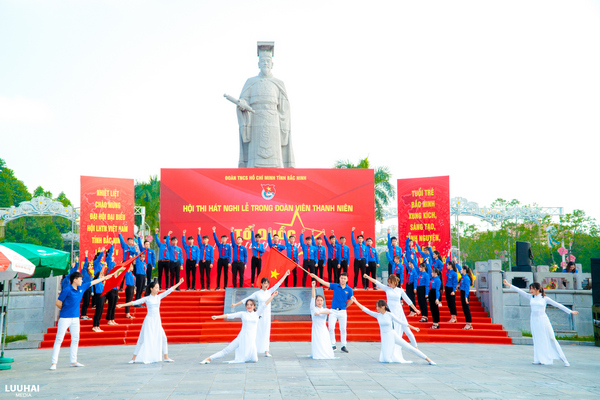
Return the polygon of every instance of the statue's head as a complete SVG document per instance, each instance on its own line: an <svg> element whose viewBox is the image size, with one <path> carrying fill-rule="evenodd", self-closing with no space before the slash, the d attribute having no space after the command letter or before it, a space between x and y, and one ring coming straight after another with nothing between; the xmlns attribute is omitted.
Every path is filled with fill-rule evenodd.
<svg viewBox="0 0 600 400"><path fill-rule="evenodd" d="M270 75L273 65L273 61L272 59L274 55L274 42L257 42L257 52L259 57L259 61L258 65L260 70L263 75Z"/></svg>

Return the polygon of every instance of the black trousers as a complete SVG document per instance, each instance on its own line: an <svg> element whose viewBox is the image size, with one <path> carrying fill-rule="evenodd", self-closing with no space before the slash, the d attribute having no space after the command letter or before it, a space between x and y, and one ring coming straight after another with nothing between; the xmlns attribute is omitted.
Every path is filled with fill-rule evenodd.
<svg viewBox="0 0 600 400"><path fill-rule="evenodd" d="M303 262L303 268L311 273L315 274L315 261L311 259L307 260L305 259ZM302 284L303 287L306 287L306 281L308 274L306 271L303 271ZM311 278L311 282L315 279Z"/></svg>
<svg viewBox="0 0 600 400"><path fill-rule="evenodd" d="M180 279L180 275L181 267L179 261L171 261L170 264L170 287L174 286ZM179 291L179 288L175 289Z"/></svg>
<svg viewBox="0 0 600 400"><path fill-rule="evenodd" d="M153 265L151 264L147 264L146 269L146 282L149 284L152 280Z"/></svg>
<svg viewBox="0 0 600 400"><path fill-rule="evenodd" d="M325 260L323 259L319 260L318 260L315 266L316 274L322 279L323 279L324 265Z"/></svg>
<svg viewBox="0 0 600 400"><path fill-rule="evenodd" d="M417 299L420 311L421 311L423 317L429 318L428 317L427 299L426 294L426 287L424 286L421 286L417 287Z"/></svg>
<svg viewBox="0 0 600 400"><path fill-rule="evenodd" d="M297 285L297 268L294 268L291 272L290 274L293 278L293 287L296 287ZM289 276L285 279L284 283L285 287L288 287L288 282ZM292 260L296 263L298 263L298 260L294 259Z"/></svg>
<svg viewBox="0 0 600 400"><path fill-rule="evenodd" d="M109 321L114 320L115 316L115 310L118 298L118 291L117 289L113 289L106 293L106 298L108 302L108 306L106 316L106 320Z"/></svg>
<svg viewBox="0 0 600 400"><path fill-rule="evenodd" d="M223 283L223 288L226 288L228 284L228 270L229 260L226 258L219 258L217 262L217 288L221 288L220 283L221 273L223 269L223 274L224 278Z"/></svg>
<svg viewBox="0 0 600 400"><path fill-rule="evenodd" d="M170 265L170 261L166 260L161 260L163 261L158 261L158 282L161 288L168 289L169 287L169 279ZM165 279L164 280L164 285L162 279L164 274Z"/></svg>
<svg viewBox="0 0 600 400"><path fill-rule="evenodd" d="M360 277L363 284L363 289L367 289L366 283L366 279L363 278L363 276L366 272L366 260L364 259L359 259L355 258L354 261L354 288L356 288L358 279Z"/></svg>
<svg viewBox="0 0 600 400"><path fill-rule="evenodd" d="M186 272L186 284L188 289L195 289L196 287L196 264L195 260L193 260L187 259L186 262L185 266Z"/></svg>
<svg viewBox="0 0 600 400"><path fill-rule="evenodd" d="M465 301L467 301L469 294L468 290L467 292L461 290L461 303L465 317L467 323L471 323L472 319L469 304Z"/></svg>
<svg viewBox="0 0 600 400"><path fill-rule="evenodd" d="M125 291L126 300L124 301L127 303L132 301L133 300L135 285L127 285ZM126 306L128 307L125 307L125 313L130 313L130 306Z"/></svg>
<svg viewBox="0 0 600 400"><path fill-rule="evenodd" d="M87 315L87 311L90 303L90 299L92 292L92 287L89 287L84 293L82 299L81 316L85 316Z"/></svg>
<svg viewBox="0 0 600 400"><path fill-rule="evenodd" d="M414 284L412 283L407 283L406 288L406 293L407 295L413 303L414 304L416 304L415 297L414 288Z"/></svg>
<svg viewBox="0 0 600 400"><path fill-rule="evenodd" d="M429 295L429 308L430 306L433 322L434 323L439 323L440 321L439 307L436 303L436 290L430 290Z"/></svg>
<svg viewBox="0 0 600 400"><path fill-rule="evenodd" d="M200 273L200 277L201 289L205 289L205 288L210 290L210 280L211 262L210 260L207 260L203 261L199 261L198 268ZM205 281L204 277L206 276L206 287L205 285Z"/></svg>
<svg viewBox="0 0 600 400"><path fill-rule="evenodd" d="M146 279L146 274L137 274L135 275L136 281L136 286L135 284L136 289L135 300L137 300L141 298L145 289Z"/></svg>
<svg viewBox="0 0 600 400"><path fill-rule="evenodd" d="M255 276L257 277L261 272L262 263L262 259L258 257L253 256L251 262L251 282L253 286L255 281Z"/></svg>
<svg viewBox="0 0 600 400"><path fill-rule="evenodd" d="M93 319L93 326L98 328L100 324L100 320L103 312L105 301L105 296L100 296L100 293L96 293L94 296L94 303L96 307Z"/></svg>
<svg viewBox="0 0 600 400"><path fill-rule="evenodd" d="M336 283L339 283L340 281L340 277L341 273L345 272L346 274L348 271L348 262L347 260L343 260L339 262L340 268L336 270L337 272L336 279Z"/></svg>
<svg viewBox="0 0 600 400"><path fill-rule="evenodd" d="M366 274L370 276L374 279L376 280L377 278L377 263L373 261L369 262L366 270ZM368 288L370 280L366 279L365 278L365 283L367 288ZM371 282L373 289L374 287L375 290L376 286L375 284Z"/></svg>
<svg viewBox="0 0 600 400"><path fill-rule="evenodd" d="M448 307L451 315L455 316L457 314L456 301L456 295L452 295L452 287L445 287L445 296Z"/></svg>
<svg viewBox="0 0 600 400"><path fill-rule="evenodd" d="M328 259L327 261L328 283L333 283L337 282L336 277L338 263L338 259Z"/></svg>
<svg viewBox="0 0 600 400"><path fill-rule="evenodd" d="M236 288L237 284L237 277L239 274L239 286L237 287L243 287L244 275L245 264L241 261L235 261L233 262L232 263L232 287Z"/></svg>

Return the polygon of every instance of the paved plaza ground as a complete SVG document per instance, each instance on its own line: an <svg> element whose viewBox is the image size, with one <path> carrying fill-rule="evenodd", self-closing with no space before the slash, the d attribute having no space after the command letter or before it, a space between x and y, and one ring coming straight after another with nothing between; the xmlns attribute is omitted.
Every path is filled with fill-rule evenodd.
<svg viewBox="0 0 600 400"><path fill-rule="evenodd" d="M169 354L176 362L171 364L128 365L134 346L83 347L79 349L79 360L85 368L69 368L68 348L62 348L57 371L49 371L52 349L10 350L5 355L16 359L10 371L0 371L0 399L18 398L16 393L5 393L8 385L39 385L39 393L32 393L30 398L75 399L224 399L344 399L492 399L548 398L555 399L600 399L600 347L572 345L562 347L571 364L568 368L558 361L552 366L531 365L533 350L531 346L424 343L419 348L439 365L432 366L404 351L405 358L414 360L414 364L383 364L378 362L380 343L349 343L350 354L336 353L339 359L326 361L315 361L308 358L310 343L275 342L270 345L273 358L260 357L256 364L231 364L218 360L208 365L197 364L202 359L223 348L225 343L169 345ZM231 353L224 361L233 359Z"/></svg>

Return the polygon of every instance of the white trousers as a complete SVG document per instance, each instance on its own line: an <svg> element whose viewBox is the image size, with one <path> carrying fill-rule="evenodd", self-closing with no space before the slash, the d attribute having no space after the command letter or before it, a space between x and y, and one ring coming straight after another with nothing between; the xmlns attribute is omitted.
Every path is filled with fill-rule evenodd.
<svg viewBox="0 0 600 400"><path fill-rule="evenodd" d="M236 338L224 349L210 356L211 361L221 358L225 356L235 350L239 347L239 338Z"/></svg>
<svg viewBox="0 0 600 400"><path fill-rule="evenodd" d="M408 326L401 325L400 328L401 332L402 332L407 335L408 339L409 337L410 342L414 347L418 347L418 345L415 337L411 330Z"/></svg>
<svg viewBox="0 0 600 400"><path fill-rule="evenodd" d="M412 346L408 343L394 331L393 334L394 334L395 344L400 346L404 349L410 351L418 356L423 359L427 359L427 356L419 350Z"/></svg>
<svg viewBox="0 0 600 400"><path fill-rule="evenodd" d="M68 328L71 334L70 355L71 364L77 363L77 355L79 338L80 328L80 318L59 318L56 337L52 355L52 364L56 364L58 360L61 345Z"/></svg>
<svg viewBox="0 0 600 400"><path fill-rule="evenodd" d="M342 346L346 346L347 342L346 340L347 336L346 327L347 329L347 314L346 310L334 311L329 316L329 330L331 343L333 347L336 343L335 329L337 321L339 320L339 324L341 339Z"/></svg>

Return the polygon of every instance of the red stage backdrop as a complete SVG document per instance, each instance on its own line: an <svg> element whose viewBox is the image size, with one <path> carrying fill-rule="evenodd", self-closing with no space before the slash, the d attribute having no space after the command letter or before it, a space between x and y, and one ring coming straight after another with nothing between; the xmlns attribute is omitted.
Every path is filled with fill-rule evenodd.
<svg viewBox="0 0 600 400"><path fill-rule="evenodd" d="M366 169L161 169L161 238L171 230L181 242L183 229L187 230L186 236L193 236L197 245L198 226L202 228L201 233L210 237L210 244L215 245L211 228L216 225L218 238L224 234L230 236L231 227L235 228L235 237L242 236L249 253L244 286L250 286L251 242L251 225L256 224L255 233L260 233L265 246L269 226L283 239L281 229L285 227L288 235L295 234L297 245L302 228L309 235L314 228L316 238L324 228L328 237L333 229L337 237L346 236L348 246L352 248L350 241L351 228L356 227L357 232L364 231L365 237L374 235L375 226L374 209L374 171ZM211 285L214 290L216 284L216 261L211 274ZM348 273L353 278L353 262L351 258ZM302 273L299 269L298 274L300 286ZM327 274L325 263L324 279ZM228 280L231 286L231 272Z"/></svg>
<svg viewBox="0 0 600 400"><path fill-rule="evenodd" d="M445 258L451 245L449 176L405 179L399 179L397 183L398 199L398 228L400 245L404 246L404 237L410 232L413 239L417 241L421 247L427 246L427 242L431 240L432 250L438 250Z"/></svg>
<svg viewBox="0 0 600 400"><path fill-rule="evenodd" d="M90 260L98 249L109 246L109 238L113 238L115 245L114 255L118 264L122 259L121 251L118 238L118 226L122 227L122 234L125 239L134 236L134 179L126 179L95 177L81 176L80 254L83 258L84 250L89 250Z"/></svg>

